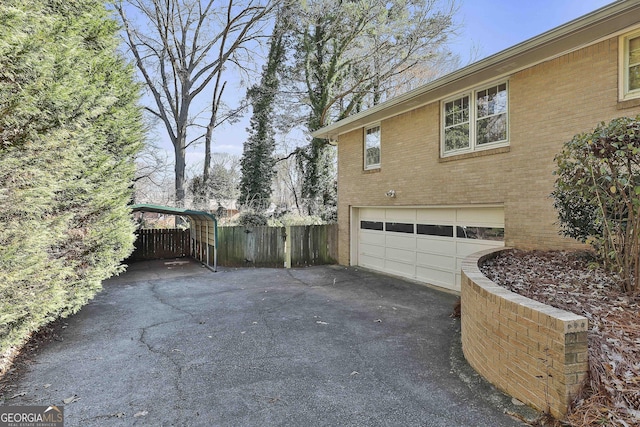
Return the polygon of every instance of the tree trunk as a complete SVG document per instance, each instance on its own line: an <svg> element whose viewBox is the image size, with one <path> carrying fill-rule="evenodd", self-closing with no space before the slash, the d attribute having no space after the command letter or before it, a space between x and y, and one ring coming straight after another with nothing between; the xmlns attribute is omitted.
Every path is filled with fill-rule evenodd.
<svg viewBox="0 0 640 427"><path fill-rule="evenodd" d="M185 174L186 160L185 155L186 153L184 139L183 135L182 141L178 141L178 143L174 145L175 159L175 198L177 207L184 207L185 191L186 185Z"/></svg>

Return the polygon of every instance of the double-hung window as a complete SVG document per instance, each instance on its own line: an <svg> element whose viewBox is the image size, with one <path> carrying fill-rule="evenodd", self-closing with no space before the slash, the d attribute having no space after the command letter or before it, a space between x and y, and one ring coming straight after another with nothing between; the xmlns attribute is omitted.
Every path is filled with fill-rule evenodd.
<svg viewBox="0 0 640 427"><path fill-rule="evenodd" d="M470 93L463 94L443 102L443 130L442 155L444 156L490 148L508 144L508 84L504 82L475 90Z"/></svg>
<svg viewBox="0 0 640 427"><path fill-rule="evenodd" d="M621 85L620 90L620 99L640 98L640 32L636 32L622 37L620 45L620 69L621 75L620 81Z"/></svg>
<svg viewBox="0 0 640 427"><path fill-rule="evenodd" d="M367 170L380 168L380 128L379 124L365 128L364 143L364 169Z"/></svg>

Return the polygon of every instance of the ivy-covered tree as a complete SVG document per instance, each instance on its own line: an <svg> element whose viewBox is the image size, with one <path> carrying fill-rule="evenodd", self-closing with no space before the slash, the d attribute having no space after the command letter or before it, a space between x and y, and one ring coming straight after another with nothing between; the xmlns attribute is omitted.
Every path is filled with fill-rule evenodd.
<svg viewBox="0 0 640 427"><path fill-rule="evenodd" d="M431 78L436 77L440 68L446 63L442 58L453 58L445 45L455 30L453 17L456 11L455 0L369 0L353 2L336 0L307 0L299 9L295 29L295 66L293 72L299 93L301 102L308 112L306 127L310 133L386 100L389 94L396 94L406 81L401 77L418 69L426 67L436 71L427 75ZM335 150L324 141L313 137L305 148L298 150L298 160L304 176L303 195L310 214L320 214L327 219L333 219L336 209L328 210L329 203L335 203Z"/></svg>
<svg viewBox="0 0 640 427"><path fill-rule="evenodd" d="M260 83L251 87L248 92L247 96L253 108L252 116L250 121L249 136L243 147L243 154L241 160L241 174L239 204L246 206L250 206L258 211L263 210L269 206L272 190L272 181L276 172L274 154L275 149L274 110L274 102L279 90L280 84L278 73L283 68L285 57L285 34L289 24L290 3L286 1L281 5L276 18L274 32L271 39L267 61L264 67Z"/></svg>
<svg viewBox="0 0 640 427"><path fill-rule="evenodd" d="M143 135L138 85L134 83L133 69L118 55L118 26L100 0L3 0L0 4L0 161L0 309L0 356L12 346L19 345L30 333L49 321L72 314L96 294L104 279L122 271L121 261L133 250L134 226L128 206L131 199L135 157L141 147Z"/></svg>
<svg viewBox="0 0 640 427"><path fill-rule="evenodd" d="M557 164L555 188L552 194L559 216L562 234L593 245L606 267L618 274L623 288L633 294L640 289L640 116L636 118L623 117L612 120L609 124L601 123L594 131L576 135L564 145L562 153L555 158Z"/></svg>

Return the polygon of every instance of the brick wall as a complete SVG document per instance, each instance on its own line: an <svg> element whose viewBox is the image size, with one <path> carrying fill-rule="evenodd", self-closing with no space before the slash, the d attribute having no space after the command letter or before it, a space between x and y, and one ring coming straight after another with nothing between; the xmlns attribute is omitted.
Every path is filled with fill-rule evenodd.
<svg viewBox="0 0 640 427"><path fill-rule="evenodd" d="M339 142L338 187L340 240L339 245L340 263L349 264L350 206L421 206L491 204L503 204L505 209L505 245L527 249L571 248L579 246L575 241L559 237L557 230L557 217L549 195L553 188L554 156L561 150L562 144L576 134L593 129L598 123L620 116L634 116L640 114L638 103L619 103L617 99L618 47L615 37L516 73L509 78L509 109L510 147L440 159L440 102L434 102L381 122L381 169L376 171L363 171L363 129L340 135ZM383 194L390 189L396 190L396 199L388 198Z"/></svg>
<svg viewBox="0 0 640 427"><path fill-rule="evenodd" d="M584 317L545 305L516 294L493 283L479 272L478 265L499 251L491 250L475 254L464 261L462 275L462 345L464 354L470 365L486 379L510 395L531 406L560 418L566 414L567 407L587 376L588 370L587 332L588 322Z"/></svg>

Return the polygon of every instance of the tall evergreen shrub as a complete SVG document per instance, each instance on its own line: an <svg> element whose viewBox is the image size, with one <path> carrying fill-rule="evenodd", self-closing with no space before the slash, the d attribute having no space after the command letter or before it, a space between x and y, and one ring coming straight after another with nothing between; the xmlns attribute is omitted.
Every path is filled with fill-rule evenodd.
<svg viewBox="0 0 640 427"><path fill-rule="evenodd" d="M54 319L74 313L100 290L101 281L121 271L121 261L132 251L134 226L128 206L131 198L135 156L141 146L143 135L138 85L134 81L133 69L118 55L118 27L100 0L2 0L0 7L0 355L24 341L32 331Z"/></svg>

